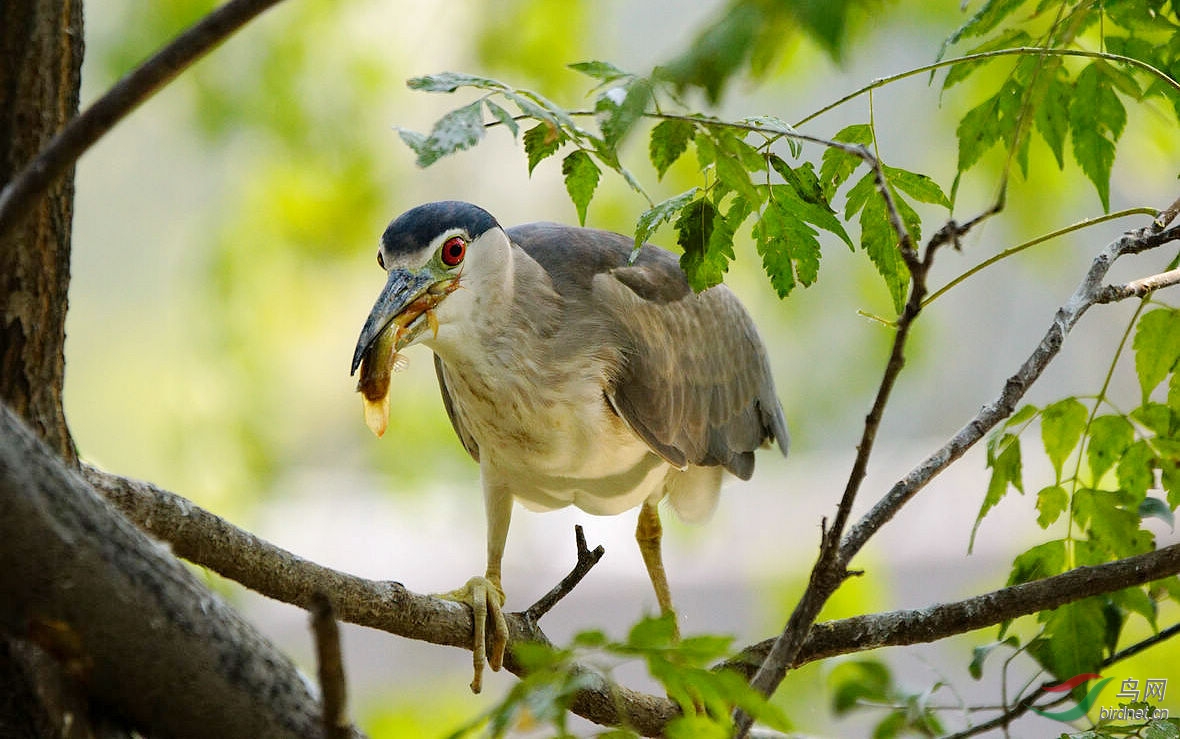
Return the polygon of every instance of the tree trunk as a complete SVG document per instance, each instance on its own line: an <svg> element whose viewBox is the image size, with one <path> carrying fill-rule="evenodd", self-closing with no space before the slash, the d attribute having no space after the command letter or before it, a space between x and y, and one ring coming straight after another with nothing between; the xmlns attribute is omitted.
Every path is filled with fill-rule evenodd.
<svg viewBox="0 0 1180 739"><path fill-rule="evenodd" d="M64 347L74 190L72 169L7 232L0 234L0 397L67 463L76 464L76 453L63 413ZM0 6L0 186L7 184L78 110L83 42L81 0L5 0Z"/></svg>
<svg viewBox="0 0 1180 739"><path fill-rule="evenodd" d="M0 234L0 398L69 464L76 464L76 453L63 413L64 346L74 189L72 169L9 230ZM0 5L0 187L6 185L78 110L83 45L81 0L5 0ZM98 729L88 715L85 696L64 677L57 663L37 647L4 632L0 637L0 732L6 737L116 735Z"/></svg>

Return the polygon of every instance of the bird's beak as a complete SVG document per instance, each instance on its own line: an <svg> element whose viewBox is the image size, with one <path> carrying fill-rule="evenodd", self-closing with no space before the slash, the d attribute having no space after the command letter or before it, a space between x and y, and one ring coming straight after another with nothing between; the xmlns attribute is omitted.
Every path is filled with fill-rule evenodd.
<svg viewBox="0 0 1180 739"><path fill-rule="evenodd" d="M395 352L414 341L426 325L436 326L431 310L458 286L458 278L452 275L441 278L428 266L416 273L404 268L391 269L386 284L377 299L362 329L355 348L351 366L351 374L355 374L363 359L390 323L396 322L399 332L393 346ZM428 314L426 320L420 320L424 314Z"/></svg>

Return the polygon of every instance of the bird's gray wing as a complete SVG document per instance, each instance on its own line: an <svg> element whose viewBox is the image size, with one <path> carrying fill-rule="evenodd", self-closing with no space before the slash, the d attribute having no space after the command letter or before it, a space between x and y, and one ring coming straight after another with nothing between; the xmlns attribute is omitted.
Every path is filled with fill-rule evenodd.
<svg viewBox="0 0 1180 739"><path fill-rule="evenodd" d="M788 444L788 431L775 390L764 347L752 321L734 294L723 285L696 294L690 289L674 253L646 244L633 264L627 262L634 242L627 237L607 232L539 224L512 229L509 234L549 272L559 293L588 301L620 348L619 359L605 392L612 407L655 452L677 467L721 465L745 480L753 473L753 452L769 440L776 440L785 455Z"/></svg>
<svg viewBox="0 0 1180 739"><path fill-rule="evenodd" d="M479 448L477 443L466 428L454 404L448 388L444 365L440 357L435 353L434 358L434 365L445 409L455 431L465 449L475 461L479 462Z"/></svg>

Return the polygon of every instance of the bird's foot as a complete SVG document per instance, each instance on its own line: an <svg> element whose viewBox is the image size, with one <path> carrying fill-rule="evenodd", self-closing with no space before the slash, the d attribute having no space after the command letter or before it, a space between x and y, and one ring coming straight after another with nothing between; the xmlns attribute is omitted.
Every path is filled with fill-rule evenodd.
<svg viewBox="0 0 1180 739"><path fill-rule="evenodd" d="M486 663L494 671L501 670L508 636L507 624L503 611L505 596L502 589L497 581L486 577L477 576L471 578L463 587L440 596L446 599L466 604L472 608L474 625L473 656L474 676L470 686L473 693L481 692L483 668ZM487 644L487 622L490 614L492 622L490 653Z"/></svg>

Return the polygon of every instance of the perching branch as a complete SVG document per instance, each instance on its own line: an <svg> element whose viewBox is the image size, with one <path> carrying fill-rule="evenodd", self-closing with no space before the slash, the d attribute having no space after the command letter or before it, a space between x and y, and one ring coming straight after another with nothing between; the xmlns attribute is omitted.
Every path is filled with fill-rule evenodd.
<svg viewBox="0 0 1180 739"><path fill-rule="evenodd" d="M416 640L471 650L473 625L470 608L456 602L411 592L398 582L368 580L308 561L236 527L183 498L151 484L114 475L84 464L82 475L126 516L151 534L169 543L174 553L268 597L304 608L311 608L317 591L330 595L338 619ZM647 695L613 683L586 668L586 687L579 691L571 707L575 713L602 725L627 725L642 733L654 735L679 711L667 697ZM504 665L512 674L523 675L523 669L512 654L511 644L526 642L551 643L528 613L508 613L509 643ZM596 557L593 550L578 558Z"/></svg>
<svg viewBox="0 0 1180 739"><path fill-rule="evenodd" d="M206 16L124 77L101 97L62 128L36 157L0 191L0 233L7 232L20 214L27 212L31 202L74 164L82 154L136 108L182 72L252 19L281 0L230 0Z"/></svg>
<svg viewBox="0 0 1180 739"><path fill-rule="evenodd" d="M150 484L123 478L86 466L82 474L132 520L171 545L173 551L271 598L306 608L320 589L330 596L339 619L418 640L470 650L472 627L470 610L460 604L408 591L398 583L368 580L339 572L305 560L240 529L180 497ZM1180 544L1096 567L1084 567L1060 575L929 608L868 615L816 624L811 628L792 668L819 659L863 650L928 642L990 626L1085 597L1114 591L1180 573ZM667 697L650 695L614 683L588 667L578 668L586 683L570 706L575 713L602 725L625 725L645 735L655 735L680 712ZM522 667L512 657L511 645L522 641L551 642L527 612L506 614L510 635L506 668L522 676ZM772 649L773 639L752 645L724 665L749 675ZM597 551L584 549L575 572Z"/></svg>

